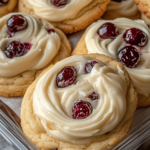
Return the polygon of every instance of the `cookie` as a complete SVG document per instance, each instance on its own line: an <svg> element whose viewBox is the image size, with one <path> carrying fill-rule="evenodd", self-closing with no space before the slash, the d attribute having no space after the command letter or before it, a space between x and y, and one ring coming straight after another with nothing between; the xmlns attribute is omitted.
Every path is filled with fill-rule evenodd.
<svg viewBox="0 0 150 150"><path fill-rule="evenodd" d="M145 1L141 0L134 0L137 5L138 8L142 14L142 18L149 26L150 28L150 1L148 0L143 0Z"/></svg>
<svg viewBox="0 0 150 150"><path fill-rule="evenodd" d="M0 0L0 17L1 17L13 11L15 7L17 4L18 0Z"/></svg>
<svg viewBox="0 0 150 150"><path fill-rule="evenodd" d="M107 7L107 9L103 16L101 17L104 19L108 20L112 20L114 19L123 17L133 19L140 19L141 17L141 13L139 12L137 7L135 3L134 4L134 0L111 0L111 1Z"/></svg>
<svg viewBox="0 0 150 150"><path fill-rule="evenodd" d="M71 55L71 47L70 43L63 32L58 29L53 27L50 23L40 19L35 18L32 16L22 13L12 13L0 18L0 31L1 29L0 38L0 46L1 44L0 53L0 96L10 97L23 96L27 88L35 79L39 75L41 71L48 67L49 65L54 64L59 61Z"/></svg>
<svg viewBox="0 0 150 150"><path fill-rule="evenodd" d="M25 134L39 149L44 150L56 148L59 150L92 150L90 149L99 150L105 150L119 141L126 135L130 128L134 112L136 108L137 100L137 96L132 82L122 64L117 62L109 57L104 55L96 54L89 54L91 55L75 56L69 57L50 67L40 75L27 90L22 102L21 111L21 122L22 128Z"/></svg>
<svg viewBox="0 0 150 150"><path fill-rule="evenodd" d="M53 23L54 26L62 30L67 34L71 33L76 32L85 28L90 24L101 17L105 11L107 6L110 1L111 0L81 0L83 1L77 0L51 0L47 1L43 0L42 1L36 0L20 0L19 3L19 10L20 12L24 12L37 17L48 21L52 23Z"/></svg>
<svg viewBox="0 0 150 150"><path fill-rule="evenodd" d="M118 19L105 21L107 20L100 20L88 27L80 41L78 43L73 52L73 55L81 54L98 53L103 54L109 56L114 59L121 62L125 67L134 83L139 99L138 107L142 107L149 106L150 104L150 75L149 77L150 71L150 59L149 61L150 53L150 31L146 24L145 24L143 20L136 20L134 21L129 19L123 18Z"/></svg>

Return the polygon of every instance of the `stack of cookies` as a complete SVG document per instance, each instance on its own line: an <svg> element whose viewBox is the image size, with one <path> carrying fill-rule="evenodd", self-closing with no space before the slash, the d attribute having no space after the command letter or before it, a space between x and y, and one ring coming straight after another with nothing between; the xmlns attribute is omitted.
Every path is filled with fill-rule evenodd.
<svg viewBox="0 0 150 150"><path fill-rule="evenodd" d="M150 106L150 41L149 43L150 33L149 27L150 23L150 14L149 10L150 4L149 0L111 0L38 0L0 0L0 83L0 95L7 97L24 96L21 108L21 122L22 128L25 134L39 149L44 150L104 150L109 149L126 136L131 126L134 113L137 107ZM71 45L65 34L71 34L84 29L86 30L73 50ZM19 12L12 12L16 6Z"/></svg>

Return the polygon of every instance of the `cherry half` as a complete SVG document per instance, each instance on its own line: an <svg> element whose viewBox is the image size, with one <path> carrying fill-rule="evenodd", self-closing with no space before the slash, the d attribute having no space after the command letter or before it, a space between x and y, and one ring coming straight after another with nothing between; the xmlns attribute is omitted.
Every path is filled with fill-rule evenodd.
<svg viewBox="0 0 150 150"><path fill-rule="evenodd" d="M119 32L116 26L113 24L109 22L104 24L98 29L98 31L97 32L100 37L100 38L105 39L115 39L119 34Z"/></svg>
<svg viewBox="0 0 150 150"><path fill-rule="evenodd" d="M80 100L80 101L75 102L72 109L72 115L73 119L84 119L88 117L92 112L93 110L92 105L88 102Z"/></svg>
<svg viewBox="0 0 150 150"><path fill-rule="evenodd" d="M47 30L49 34L51 33L55 33L55 30L51 28L52 29L49 29Z"/></svg>
<svg viewBox="0 0 150 150"><path fill-rule="evenodd" d="M56 7L60 7L66 5L68 2L68 0L51 0L51 3Z"/></svg>
<svg viewBox="0 0 150 150"><path fill-rule="evenodd" d="M140 60L140 54L134 47L130 46L125 46L127 47L123 47L118 53L118 58L121 63L125 66L131 68L132 68L136 67Z"/></svg>
<svg viewBox="0 0 150 150"><path fill-rule="evenodd" d="M147 43L148 39L146 33L145 33L139 29L135 28L131 28L131 29L126 30L124 34L123 33L123 38L125 42L131 44L131 45L135 45L141 47L145 46Z"/></svg>
<svg viewBox="0 0 150 150"><path fill-rule="evenodd" d="M77 74L76 69L72 66L66 66L68 67L64 67L57 75L56 80L57 85L59 88L63 88L76 83Z"/></svg>
<svg viewBox="0 0 150 150"><path fill-rule="evenodd" d="M28 26L28 23L26 19L21 15L14 15L10 17L7 22L7 27L10 32L16 32L20 31L24 29Z"/></svg>
<svg viewBox="0 0 150 150"><path fill-rule="evenodd" d="M94 92L87 97L91 99L91 100L95 100L99 99L99 95L96 93Z"/></svg>
<svg viewBox="0 0 150 150"><path fill-rule="evenodd" d="M93 61L89 61L91 62L87 62L85 65L85 72L86 74L91 72L93 67L94 67L95 64L99 62Z"/></svg>
<svg viewBox="0 0 150 150"><path fill-rule="evenodd" d="M4 51L4 54L9 58L20 57L24 55L31 49L32 45L33 44L27 43L21 43L18 41L13 41L7 45Z"/></svg>
<svg viewBox="0 0 150 150"><path fill-rule="evenodd" d="M10 0L0 0L0 6L2 6L6 5L9 1Z"/></svg>

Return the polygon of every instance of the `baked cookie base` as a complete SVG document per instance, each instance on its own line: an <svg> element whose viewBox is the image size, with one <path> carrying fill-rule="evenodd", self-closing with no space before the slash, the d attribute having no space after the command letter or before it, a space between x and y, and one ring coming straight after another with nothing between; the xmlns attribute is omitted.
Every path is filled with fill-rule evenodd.
<svg viewBox="0 0 150 150"><path fill-rule="evenodd" d="M42 71L51 65L54 64L67 57L70 56L71 52L71 45L64 33L60 30L55 28L55 30L59 36L61 41L60 49L59 50L57 54L53 59L47 66L42 69L38 70L32 70L26 71L16 76L8 78L4 77L0 77L0 95L6 97L16 97L23 96L25 94L26 90L28 87L36 78Z"/></svg>
<svg viewBox="0 0 150 150"><path fill-rule="evenodd" d="M141 12L142 13L148 17L146 18L150 18L150 0L134 0L137 5L138 8Z"/></svg>
<svg viewBox="0 0 150 150"><path fill-rule="evenodd" d="M111 147L119 141L125 136L126 136L129 130L131 125L134 112L136 108L137 102L137 96L133 86L133 84L128 75L122 64L119 63L104 55L96 54L91 54L89 55L85 55L91 57L95 59L99 59L100 60L109 66L113 67L116 71L118 71L117 66L119 66L125 73L125 77L128 84L127 99L127 110L125 115L121 122L119 123L117 127L108 133L100 136L97 136L92 139L92 143L89 143L89 145L79 145L65 142L57 140L47 134L41 123L39 118L34 114L33 109L32 103L33 99L33 93L37 83L40 77L48 70L52 67L53 66L51 66L40 75L27 90L27 91L23 99L21 109L21 125L23 130L25 134L39 149L44 150L50 150L53 148L58 148L58 150L106 150L106 149Z"/></svg>
<svg viewBox="0 0 150 150"><path fill-rule="evenodd" d="M8 0L10 1L6 4L8 5L0 6L0 17L1 17L13 11L15 7L17 4L18 0Z"/></svg>
<svg viewBox="0 0 150 150"><path fill-rule="evenodd" d="M105 11L107 6L110 1L111 0L94 0L94 1L80 11L74 19L66 20L65 20L61 22L53 22L49 20L46 21L49 21L56 27L60 29L66 33L66 34L70 34L78 31L84 29L93 22L100 18L103 14ZM38 17L43 19L42 16L36 16L35 13L31 7L26 0L20 0L19 3L19 11L22 12Z"/></svg>

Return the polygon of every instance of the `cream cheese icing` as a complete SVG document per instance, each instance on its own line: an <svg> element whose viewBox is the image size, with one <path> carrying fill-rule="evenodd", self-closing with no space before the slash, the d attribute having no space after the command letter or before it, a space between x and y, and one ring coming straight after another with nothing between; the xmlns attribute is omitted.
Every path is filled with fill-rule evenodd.
<svg viewBox="0 0 150 150"><path fill-rule="evenodd" d="M111 0L111 1L107 7L106 13L108 11L109 11L113 13L117 14L118 17L125 17L134 19L135 17L136 19L140 18L140 13L137 8L136 3L135 5L134 0L124 0L120 2L116 2Z"/></svg>
<svg viewBox="0 0 150 150"><path fill-rule="evenodd" d="M108 20L109 21L104 20L100 20L95 23L92 24L87 30L85 34L85 40L88 51L88 53L97 53L104 54L113 58L113 59L117 60L117 56L118 50L119 49L125 45L125 44L122 38L123 34L127 29L136 27L137 28L143 31L147 36L149 40L150 38L150 31L147 25L141 20L136 20L134 21L129 19L123 18L119 18L121 19L116 19L112 21ZM148 43L143 48L135 47L140 51L141 55L141 60L137 67L135 68L126 68L135 85L137 92L144 95L149 95L150 93L150 47L150 42L148 39ZM119 34L114 40L110 39L100 39L99 34L98 36L97 31L102 24L107 23L105 22L110 22L114 23L117 27L119 31Z"/></svg>
<svg viewBox="0 0 150 150"><path fill-rule="evenodd" d="M26 14L20 13L12 13L0 18L0 76L5 77L11 77L16 75L27 70L40 69L41 69L47 65L54 57L57 53L59 49L60 45L60 40L59 35L55 32L48 34L48 29L54 28L51 24L45 21L41 20L38 19ZM27 42L32 44L31 48L27 54L21 57L16 57L12 59L7 58L3 51L5 50L6 45L13 41ZM18 15L23 15L27 21L28 23L28 27L22 31L16 32L14 36L10 38L8 36L8 30L6 24L7 20L13 15Z"/></svg>
<svg viewBox="0 0 150 150"><path fill-rule="evenodd" d="M85 7L90 4L93 0L69 0L67 4L63 7L56 8L55 6L51 4L50 0L27 0L27 1L31 6L34 11L34 14L39 17L42 16L45 20L57 22L62 21L68 19L72 19Z"/></svg>
<svg viewBox="0 0 150 150"><path fill-rule="evenodd" d="M78 144L89 144L91 141L93 136L101 135L106 133L113 129L122 119L126 111L126 99L127 85L125 81L122 77L124 72L118 66L118 73L111 68L105 65L101 61L97 60L95 61L99 62L93 67L92 72L88 74L84 74L84 68L86 63L93 60L93 58L80 56L74 56L67 58L58 63L43 75L39 80L36 86L35 90L33 94L33 108L34 112L41 120L43 126L49 135L59 140L70 142ZM56 85L56 75L66 66L74 66L77 71L77 83L64 88L58 88ZM84 119L72 119L72 110L73 104L78 100L83 100L91 103L93 110L92 114L88 117ZM94 91L100 95L98 100L91 101L87 96Z"/></svg>
<svg viewBox="0 0 150 150"><path fill-rule="evenodd" d="M146 15L142 13L141 15L141 19L144 20L147 25L149 25L149 29L150 27L150 20Z"/></svg>

